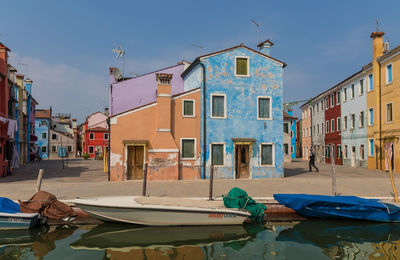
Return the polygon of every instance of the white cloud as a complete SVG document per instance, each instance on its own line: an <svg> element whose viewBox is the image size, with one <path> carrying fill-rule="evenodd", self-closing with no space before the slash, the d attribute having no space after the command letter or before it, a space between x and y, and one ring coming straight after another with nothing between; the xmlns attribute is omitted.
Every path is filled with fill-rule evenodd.
<svg viewBox="0 0 400 260"><path fill-rule="evenodd" d="M25 67L18 63L28 64L28 72L26 76L33 80L32 96L39 102L38 108L48 108L52 105L54 113L69 113L78 118L79 122L82 122L88 114L97 111L103 111L104 105L108 105L108 77L106 73L102 76L87 74L74 67L63 64L50 64L34 57L22 57L15 52L11 52L9 61L14 67L18 69L18 73L25 74Z"/></svg>

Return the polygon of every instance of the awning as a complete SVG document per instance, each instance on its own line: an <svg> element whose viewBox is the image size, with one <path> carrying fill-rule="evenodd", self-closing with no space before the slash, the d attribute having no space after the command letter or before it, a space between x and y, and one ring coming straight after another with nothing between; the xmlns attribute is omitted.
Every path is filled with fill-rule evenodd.
<svg viewBox="0 0 400 260"><path fill-rule="evenodd" d="M253 138L232 138L232 141L235 142L256 142L257 140Z"/></svg>

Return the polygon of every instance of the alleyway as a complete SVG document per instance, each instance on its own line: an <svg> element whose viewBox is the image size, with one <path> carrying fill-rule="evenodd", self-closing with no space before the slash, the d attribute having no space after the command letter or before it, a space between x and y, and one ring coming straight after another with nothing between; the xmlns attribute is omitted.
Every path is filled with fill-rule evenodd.
<svg viewBox="0 0 400 260"><path fill-rule="evenodd" d="M76 159L68 161L68 166L63 170L61 160L45 160L41 162L31 163L18 169L12 176L0 178L0 195L14 199L27 199L34 194L37 175L41 167L45 170L42 189L54 194L60 199L71 199L79 197L125 195L140 195L142 190L142 181L107 182L107 174L103 172L103 165L102 161ZM321 172L308 172L307 162L298 161L285 164L285 178L274 179L242 180L215 180L214 196L225 194L233 187L237 186L242 188L248 192L251 197L271 197L275 193L297 193L330 194L331 188L330 165L317 165ZM342 195L357 195L367 197L391 197L391 187L388 175L381 172L342 166L336 166L337 176L337 192ZM196 181L171 181L165 182L159 181L149 182L147 191L149 195L193 197L208 197L209 182L204 180ZM400 189L400 176L396 175L396 184Z"/></svg>

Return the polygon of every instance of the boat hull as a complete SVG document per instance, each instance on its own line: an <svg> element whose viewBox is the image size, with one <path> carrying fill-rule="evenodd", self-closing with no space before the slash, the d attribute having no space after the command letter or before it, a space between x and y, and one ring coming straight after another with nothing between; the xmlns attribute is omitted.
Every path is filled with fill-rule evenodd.
<svg viewBox="0 0 400 260"><path fill-rule="evenodd" d="M238 225L243 223L250 215L248 212L230 209L206 208L202 208L183 206L147 205L142 205L126 199L127 203L120 203L117 205L110 205L110 199L104 201L100 200L93 200L92 204L90 200L75 200L74 203L80 208L97 219L110 222L119 222L152 226L174 226L197 225Z"/></svg>
<svg viewBox="0 0 400 260"><path fill-rule="evenodd" d="M27 214L29 213L1 213L0 211L0 230L9 229L28 229L32 228L38 224L39 220L39 214L35 213Z"/></svg>

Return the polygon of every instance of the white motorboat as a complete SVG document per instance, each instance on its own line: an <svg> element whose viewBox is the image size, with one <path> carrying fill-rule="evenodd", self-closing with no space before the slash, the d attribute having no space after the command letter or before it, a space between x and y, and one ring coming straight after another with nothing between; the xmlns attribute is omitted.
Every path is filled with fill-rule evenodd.
<svg viewBox="0 0 400 260"><path fill-rule="evenodd" d="M174 226L197 225L237 225L241 224L251 215L248 211L240 209L226 208L222 200L215 200L211 201L202 199L186 198L156 197L143 197L121 196L119 197L105 197L89 199L77 199L73 201L78 207L94 217L103 221L128 223L151 226Z"/></svg>

